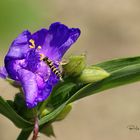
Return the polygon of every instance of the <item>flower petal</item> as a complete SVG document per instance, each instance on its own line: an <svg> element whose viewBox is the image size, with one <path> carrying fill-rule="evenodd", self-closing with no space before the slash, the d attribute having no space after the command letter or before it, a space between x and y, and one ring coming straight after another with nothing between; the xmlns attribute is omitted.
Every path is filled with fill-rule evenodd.
<svg viewBox="0 0 140 140"><path fill-rule="evenodd" d="M38 92L38 95L36 100L37 102L41 102L47 99L48 97L51 93L52 89L52 85L49 85L51 84L47 81L45 84L45 85L44 89L40 90L40 92Z"/></svg>
<svg viewBox="0 0 140 140"><path fill-rule="evenodd" d="M7 79L5 78L9 75L8 74L5 67L0 67L0 78Z"/></svg>
<svg viewBox="0 0 140 140"><path fill-rule="evenodd" d="M73 28L69 29L69 37L66 42L62 45L61 46L59 51L60 51L62 56L60 57L62 57L72 44L75 43L75 42L78 38L80 35L80 30L77 28Z"/></svg>
<svg viewBox="0 0 140 140"><path fill-rule="evenodd" d="M8 74L11 79L18 80L18 75L17 71L22 68L23 65L25 65L25 60L24 59L22 60L12 60L14 59L10 60L10 59L6 61L5 62L5 67Z"/></svg>
<svg viewBox="0 0 140 140"><path fill-rule="evenodd" d="M42 46L38 49L38 53L39 52L50 58L51 60L56 61L60 61L63 56L65 53L73 43L77 40L80 35L80 30L77 28L69 28L65 25L58 22L51 24L49 30L45 29L42 29L34 33L31 38L35 41L35 45L37 49L38 47L38 46Z"/></svg>
<svg viewBox="0 0 140 140"><path fill-rule="evenodd" d="M32 33L32 38L35 42L35 45L36 47L41 46L43 45L45 38L48 32L48 30L43 28L44 29L42 29L38 31L33 34Z"/></svg>
<svg viewBox="0 0 140 140"><path fill-rule="evenodd" d="M50 95L53 88L58 82L59 80L55 74L53 73L52 72L48 80L47 79L47 83L46 81L45 84L44 88L39 91L41 92L38 92L38 96L37 101L40 102L47 99L49 95Z"/></svg>
<svg viewBox="0 0 140 140"><path fill-rule="evenodd" d="M57 22L55 23L53 23L50 27L47 35L46 36L45 41L43 47L44 48L40 51L43 53L47 56L52 60L56 61L60 61L63 56L65 53L69 48L78 38L80 34L80 30L77 28L69 28L66 26Z"/></svg>
<svg viewBox="0 0 140 140"><path fill-rule="evenodd" d="M36 54L35 49L31 49L33 50L30 50L28 54L27 53L26 62L28 69L29 70L33 72L35 72L37 69L38 65L40 61L40 57L39 53L37 53Z"/></svg>
<svg viewBox="0 0 140 140"><path fill-rule="evenodd" d="M23 31L12 43L8 52L6 56L6 59L9 59L7 58L12 59L23 59L26 55L29 49L30 49L29 47L28 40L29 40L31 36L30 32L26 30L27 31Z"/></svg>
<svg viewBox="0 0 140 140"><path fill-rule="evenodd" d="M38 73L38 75L40 75L46 82L48 80L51 72L51 70L47 65L47 64L42 61L38 64L38 67L36 73Z"/></svg>
<svg viewBox="0 0 140 140"><path fill-rule="evenodd" d="M24 92L26 100L26 103L27 107L32 108L36 106L37 104L36 97L37 99L38 93L38 89L37 85L36 78L35 74L29 71L24 69L20 69L19 71L18 69L18 76L21 83L23 87Z"/></svg>
<svg viewBox="0 0 140 140"><path fill-rule="evenodd" d="M68 27L58 22L51 24L50 28L49 29L49 33L53 35L53 38L50 43L50 46L55 46L59 47L66 42L69 37L69 31Z"/></svg>

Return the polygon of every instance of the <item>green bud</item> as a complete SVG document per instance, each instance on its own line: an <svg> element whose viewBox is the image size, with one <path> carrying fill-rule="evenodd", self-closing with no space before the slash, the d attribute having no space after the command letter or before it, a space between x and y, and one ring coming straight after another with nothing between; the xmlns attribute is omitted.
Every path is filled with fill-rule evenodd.
<svg viewBox="0 0 140 140"><path fill-rule="evenodd" d="M52 108L47 108L49 107L46 108L42 111L40 116L43 117L50 113L52 110Z"/></svg>
<svg viewBox="0 0 140 140"><path fill-rule="evenodd" d="M111 75L108 73L108 72L101 68L99 67L92 66L85 68L82 72L78 79L80 81L84 83L90 83L99 81L104 79L108 77L109 76Z"/></svg>
<svg viewBox="0 0 140 140"><path fill-rule="evenodd" d="M85 60L86 56L85 55L81 55L79 56L73 56L69 57L69 59L68 64L67 62L64 66L63 64L63 69L65 74L71 76L75 76L80 75L83 70L84 69L86 65Z"/></svg>
<svg viewBox="0 0 140 140"><path fill-rule="evenodd" d="M55 121L60 121L66 118L66 117L70 112L72 109L72 105L70 104L68 104L60 113L55 119Z"/></svg>

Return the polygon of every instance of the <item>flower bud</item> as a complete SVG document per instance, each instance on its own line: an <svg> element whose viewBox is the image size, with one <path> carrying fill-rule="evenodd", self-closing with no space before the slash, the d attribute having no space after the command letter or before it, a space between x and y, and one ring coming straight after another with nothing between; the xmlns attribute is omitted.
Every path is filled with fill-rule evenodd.
<svg viewBox="0 0 140 140"><path fill-rule="evenodd" d="M66 117L70 112L72 109L72 105L70 104L68 104L60 113L55 119L55 121L60 121L66 118Z"/></svg>
<svg viewBox="0 0 140 140"><path fill-rule="evenodd" d="M73 56L69 57L69 59L68 64L67 62L64 66L63 64L63 69L65 74L70 76L74 76L73 77L81 74L81 73L85 67L86 65L85 60L86 56L84 55L81 55L77 56Z"/></svg>
<svg viewBox="0 0 140 140"><path fill-rule="evenodd" d="M78 79L80 81L84 83L90 83L99 81L104 79L108 77L109 76L111 75L108 73L108 72L101 68L99 67L92 66L85 68L82 72Z"/></svg>
<svg viewBox="0 0 140 140"><path fill-rule="evenodd" d="M48 107L46 108L42 111L40 116L43 117L50 113L52 110L53 109Z"/></svg>

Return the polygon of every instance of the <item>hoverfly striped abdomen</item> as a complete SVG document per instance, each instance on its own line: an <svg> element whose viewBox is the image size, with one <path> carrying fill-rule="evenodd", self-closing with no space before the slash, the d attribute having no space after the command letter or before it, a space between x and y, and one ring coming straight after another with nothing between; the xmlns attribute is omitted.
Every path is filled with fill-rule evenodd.
<svg viewBox="0 0 140 140"><path fill-rule="evenodd" d="M52 60L51 61L48 57L44 57L43 60L50 68L53 73L62 81L63 81L62 78L61 72L60 71L55 65Z"/></svg>

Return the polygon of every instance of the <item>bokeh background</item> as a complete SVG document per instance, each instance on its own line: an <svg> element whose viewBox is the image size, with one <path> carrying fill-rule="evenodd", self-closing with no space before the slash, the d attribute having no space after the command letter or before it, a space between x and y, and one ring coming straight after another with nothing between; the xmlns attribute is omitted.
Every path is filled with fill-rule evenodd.
<svg viewBox="0 0 140 140"><path fill-rule="evenodd" d="M28 29L33 32L43 27L48 27L51 22L60 21L70 27L79 27L82 33L81 36L77 42L69 51L66 56L73 54L80 54L85 52L87 56L87 64L94 64L98 62L121 57L135 56L140 54L140 0L69 0L29 0L0 0L0 64L3 65L3 58L12 40L25 29ZM60 122L54 123L54 129L56 134L56 138L47 138L40 134L39 140L51 139L54 140L94 140L140 140L140 130L129 130L128 125L135 125L140 128L140 83L133 84L106 91L83 99L78 102L74 103L72 112L70 114L64 121ZM15 127L9 120L0 115L0 140L15 140L20 130ZM7 99L12 99L17 90L4 81L0 79L0 94Z"/></svg>

